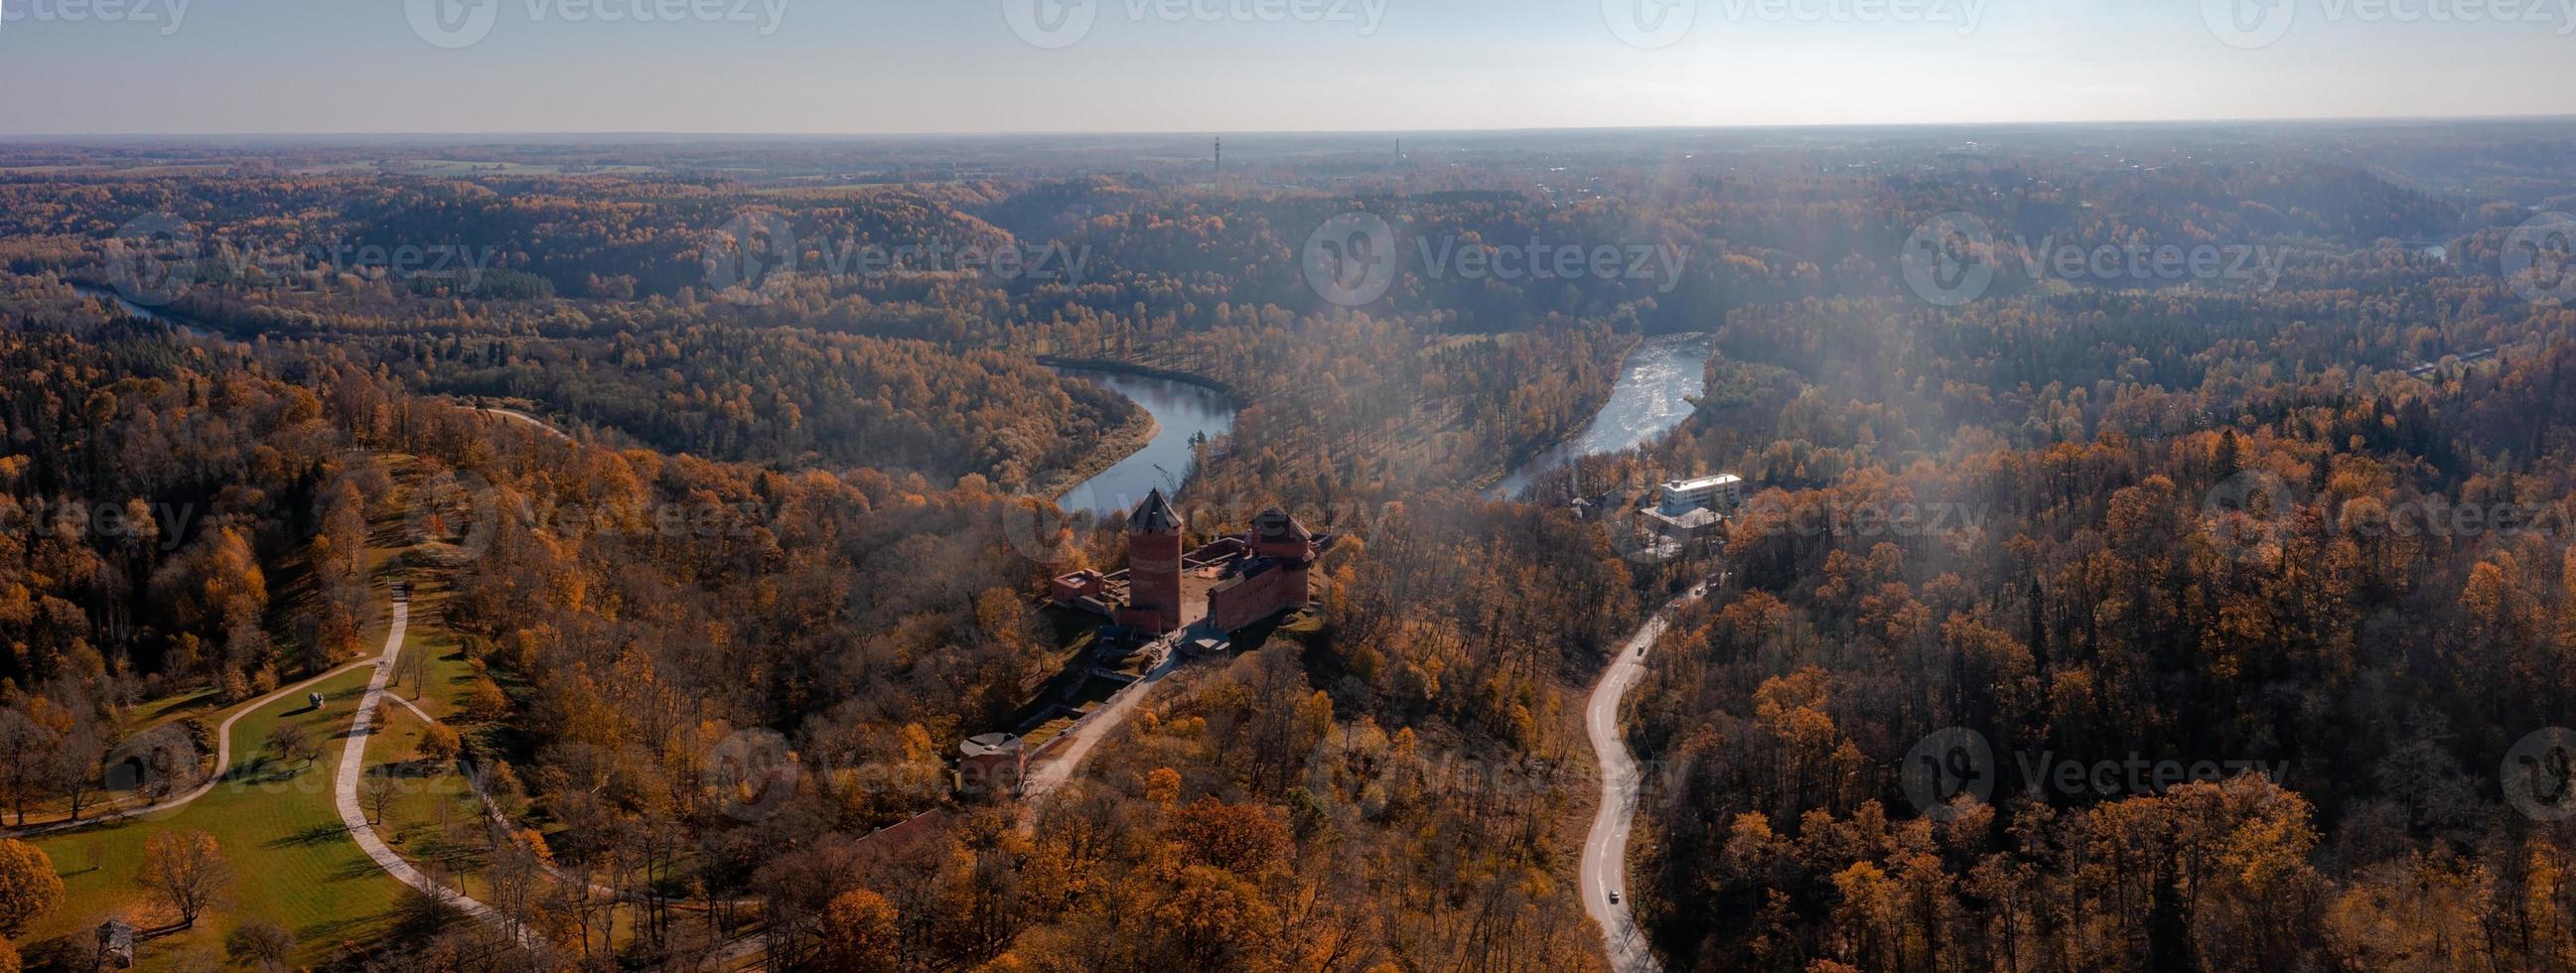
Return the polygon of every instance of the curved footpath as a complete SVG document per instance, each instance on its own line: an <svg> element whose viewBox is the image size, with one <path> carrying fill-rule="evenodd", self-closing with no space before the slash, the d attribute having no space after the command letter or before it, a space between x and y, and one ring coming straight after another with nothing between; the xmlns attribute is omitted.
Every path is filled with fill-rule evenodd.
<svg viewBox="0 0 2576 973"><path fill-rule="evenodd" d="M366 748L374 729L375 710L388 698L387 690L407 631L408 599L398 598L393 602L391 622L384 651L371 663L377 667L357 708L333 782L335 806L350 836L378 867L395 879L466 914L527 941L532 938L487 905L430 878L394 853L363 815L356 788L366 765Z"/></svg>
<svg viewBox="0 0 2576 973"><path fill-rule="evenodd" d="M335 804L350 835L379 867L391 876L505 932L512 932L511 924L489 906L435 882L391 850L365 819L356 797L356 782L363 775L365 746L378 700L405 708L426 724L437 725L441 722L417 704L388 689L407 619L408 604L398 600L394 606L394 629L384 653L372 663L381 667L371 682L334 781ZM745 963L765 949L764 937L754 932L723 944L707 958L721 968ZM481 786L468 777L467 783L493 822L507 826L510 822ZM590 894L629 902L632 897L589 882ZM561 870L550 864L542 868L558 882L572 881ZM536 945L534 934L522 930L514 933L524 945ZM732 905L756 905L760 899L739 899Z"/></svg>
<svg viewBox="0 0 2576 973"><path fill-rule="evenodd" d="M237 706L216 728L217 751L213 770L207 781L186 793L151 804L114 810L78 820L63 820L26 826L1 833L20 839L101 825L131 818L176 810L210 793L226 779L231 770L231 734L236 721L278 700L367 663L360 661L342 665Z"/></svg>
<svg viewBox="0 0 2576 973"><path fill-rule="evenodd" d="M1588 915L1602 927L1610 967L1621 973L1661 970L1633 918L1626 890L1626 849L1638 798L1640 774L1620 735L1619 718L1621 700L1643 674L1645 654L1666 630L1675 611L1702 598L1709 586L1703 581L1659 610L1620 649L1597 685L1586 710L1586 728L1602 779L1602 794L1582 856L1579 883ZM1614 905L1609 898L1615 893L1621 899Z"/></svg>

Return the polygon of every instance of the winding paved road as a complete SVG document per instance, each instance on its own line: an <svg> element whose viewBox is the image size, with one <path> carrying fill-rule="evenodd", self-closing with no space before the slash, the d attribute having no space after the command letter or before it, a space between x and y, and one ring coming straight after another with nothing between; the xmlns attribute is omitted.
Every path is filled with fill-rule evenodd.
<svg viewBox="0 0 2576 973"><path fill-rule="evenodd" d="M1609 964L1620 973L1661 970L1634 920L1626 890L1626 849L1638 798L1639 772L1620 735L1619 716L1622 698L1643 674L1645 653L1666 630L1675 611L1704 597L1708 586L1704 581L1659 610L1623 645L1597 685L1586 710L1586 728L1602 778L1602 794L1582 856L1579 882L1587 913L1602 927ZM1616 905L1609 900L1614 892L1621 897Z"/></svg>

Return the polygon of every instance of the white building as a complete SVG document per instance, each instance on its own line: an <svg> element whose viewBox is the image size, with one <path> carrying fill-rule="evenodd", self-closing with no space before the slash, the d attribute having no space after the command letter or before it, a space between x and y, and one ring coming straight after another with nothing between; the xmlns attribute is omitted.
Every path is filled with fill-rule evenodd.
<svg viewBox="0 0 2576 973"><path fill-rule="evenodd" d="M1680 517L1695 510L1708 510L1723 513L1730 512L1743 502L1745 484L1741 477L1731 474L1720 475L1690 480L1669 481L1663 484L1660 511L1668 517Z"/></svg>

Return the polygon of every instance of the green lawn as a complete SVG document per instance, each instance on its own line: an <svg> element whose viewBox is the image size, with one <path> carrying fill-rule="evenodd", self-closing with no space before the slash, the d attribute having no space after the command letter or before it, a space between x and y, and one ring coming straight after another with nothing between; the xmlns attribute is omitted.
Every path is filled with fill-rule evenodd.
<svg viewBox="0 0 2576 973"><path fill-rule="evenodd" d="M376 868L346 836L330 797L330 779L354 708L372 672L363 668L336 675L317 687L330 700L324 711L307 711L301 694L277 701L241 719L234 729L235 753L230 775L209 794L157 820L125 820L107 827L45 837L36 842L52 858L66 885L65 906L36 924L24 940L30 944L61 936L82 936L110 915L133 915L145 929L169 924L174 917L162 916L134 881L145 839L158 832L197 829L214 835L236 876L228 902L189 931L144 943L142 968L163 968L187 952L219 947L236 916L259 916L285 925L301 942L301 962L319 964L335 953L342 942L367 942L380 936L401 886ZM325 756L308 767L278 766L260 753L263 741L282 720L300 724L324 747Z"/></svg>
<svg viewBox="0 0 2576 973"><path fill-rule="evenodd" d="M428 725L408 709L392 705L383 730L372 737L368 746L368 773L392 773L401 784L399 795L377 827L394 851L416 864L434 865L447 873L452 882L461 882L467 894L480 897L488 890L477 873L482 865L481 839L484 818L481 804L453 762L434 767L417 759L418 744Z"/></svg>

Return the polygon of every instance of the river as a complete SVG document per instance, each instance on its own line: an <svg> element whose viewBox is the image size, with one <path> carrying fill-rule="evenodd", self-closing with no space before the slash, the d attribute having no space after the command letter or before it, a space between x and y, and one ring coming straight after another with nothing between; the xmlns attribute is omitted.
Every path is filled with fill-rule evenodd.
<svg viewBox="0 0 2576 973"><path fill-rule="evenodd" d="M115 290L75 282L71 284L81 296L108 300L128 315L153 320L173 326L191 337L201 336L205 333L192 322L178 316L134 303Z"/></svg>
<svg viewBox="0 0 2576 973"><path fill-rule="evenodd" d="M1132 399L1153 417L1159 428L1145 447L1057 498L1058 505L1068 513L1087 509L1103 516L1132 509L1155 487L1175 494L1192 466L1192 440L1200 435L1212 440L1231 431L1236 413L1225 394L1204 387L1170 379L1061 366L1055 370L1062 376L1087 380Z"/></svg>
<svg viewBox="0 0 2576 973"><path fill-rule="evenodd" d="M1689 399L1704 392L1706 364L1714 351L1714 336L1706 333L1685 333L1650 337L1630 354L1607 402L1582 434L1539 454L1508 475L1490 494L1502 498L1517 497L1541 476L1581 457L1635 448L1671 430L1691 415L1695 407Z"/></svg>

